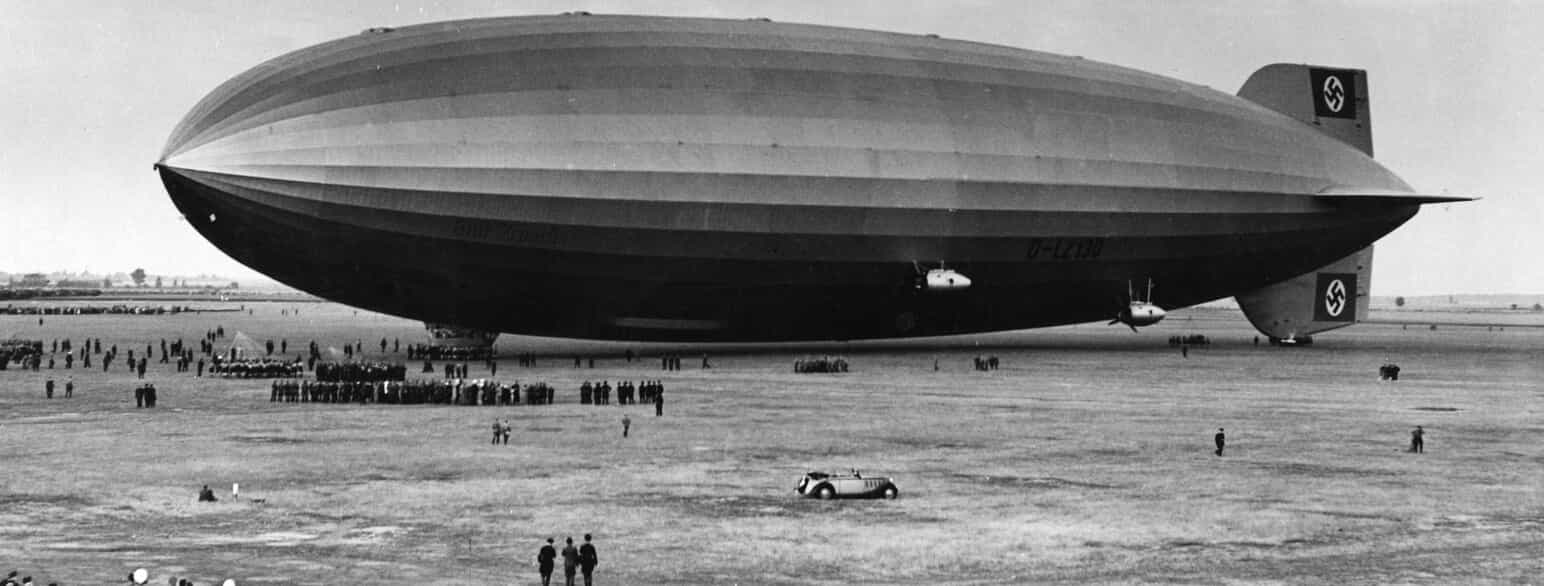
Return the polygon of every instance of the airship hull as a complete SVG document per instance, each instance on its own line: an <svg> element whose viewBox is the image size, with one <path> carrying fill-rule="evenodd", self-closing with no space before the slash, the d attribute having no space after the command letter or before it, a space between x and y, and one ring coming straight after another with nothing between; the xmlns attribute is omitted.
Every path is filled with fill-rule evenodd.
<svg viewBox="0 0 1544 586"><path fill-rule="evenodd" d="M1014 329L1107 319L1126 306L1129 282L1153 279L1159 304L1171 307L1203 302L1287 279L1363 248L1415 214L1415 205L1341 206L1314 197L1325 189L1353 186L1398 191L1409 188L1366 155L1290 119L1232 96L1160 77L1073 58L926 37L773 23L661 18L567 16L495 19L410 27L320 45L266 63L217 89L175 131L157 168L175 203L199 233L236 259L297 288L357 306L432 322L535 335L652 340L811 340L935 335ZM915 289L916 271L944 264L973 281L968 289L932 294Z"/></svg>

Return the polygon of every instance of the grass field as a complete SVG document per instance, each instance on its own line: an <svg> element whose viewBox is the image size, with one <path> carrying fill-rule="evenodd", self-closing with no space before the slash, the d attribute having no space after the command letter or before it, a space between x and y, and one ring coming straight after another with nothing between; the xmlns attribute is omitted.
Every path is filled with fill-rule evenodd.
<svg viewBox="0 0 1544 586"><path fill-rule="evenodd" d="M503 359L499 380L550 383L560 390L555 406L475 407L272 404L265 381L198 378L152 362L147 378L160 388L160 407L135 410L131 391L139 382L117 363L113 369L0 371L0 571L14 567L44 583L111 584L138 566L151 569L153 584L178 575L206 585L231 577L244 584L534 584L536 548L546 539L593 533L600 553L599 584L754 584L1144 582L1189 583L1501 583L1537 581L1544 570L1544 329L1364 325L1321 336L1314 347L1287 349L1252 345L1253 331L1238 313L1191 309L1135 336L1122 328L1088 325L950 341L949 347L832 345L823 348L713 349L712 370L698 369L697 351L685 350L684 371L663 374L654 359L599 358L594 369L572 369L571 353L618 353L627 346L503 338L501 350L558 353L529 369ZM256 341L287 339L293 354L311 339L334 349L353 339L422 341L420 324L327 304L248 304L254 313L105 316L0 316L0 335L40 339L97 337L123 347L179 337L191 343L217 325ZM804 470L854 468L895 478L902 492L896 501L821 502L796 498L793 487ZM657 379L667 386L664 418L647 406L580 406L577 388L582 380ZM829 351L844 353L854 370L844 375L793 374L795 357ZM1165 340L1177 333L1205 333L1216 342L1183 358ZM72 376L78 388L73 399L43 398L43 379ZM510 418L516 430L509 446L487 445L493 418ZM1427 454L1404 453L1413 426L1425 425ZM1379 383L1375 371L1386 360L1403 366L1401 382ZM1001 371L974 372L971 357L997 354ZM1212 455L1212 433L1227 428L1227 454ZM204 483L216 489L220 503L194 502ZM619 436L624 413L633 420L632 437Z"/></svg>

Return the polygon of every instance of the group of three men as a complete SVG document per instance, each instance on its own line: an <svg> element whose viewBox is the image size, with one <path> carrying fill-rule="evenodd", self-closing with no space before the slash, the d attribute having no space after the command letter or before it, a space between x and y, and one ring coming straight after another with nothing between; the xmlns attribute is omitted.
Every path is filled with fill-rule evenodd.
<svg viewBox="0 0 1544 586"><path fill-rule="evenodd" d="M585 534L583 544L576 549L571 537L566 538L566 546L561 552L564 562L565 586L575 586L576 571L581 571L586 586L592 586L592 574L598 563L598 557L595 548L591 542L591 534ZM553 544L555 540L548 538L546 544L540 548L537 560L543 586L550 586L550 580L558 553Z"/></svg>

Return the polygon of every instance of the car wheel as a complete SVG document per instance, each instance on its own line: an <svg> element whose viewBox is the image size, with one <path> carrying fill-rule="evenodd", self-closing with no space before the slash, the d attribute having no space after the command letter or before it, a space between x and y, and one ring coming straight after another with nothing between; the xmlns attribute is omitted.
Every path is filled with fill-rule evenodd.
<svg viewBox="0 0 1544 586"><path fill-rule="evenodd" d="M887 486L883 492L883 498L893 500L898 497L898 490L895 486L891 485L892 486Z"/></svg>
<svg viewBox="0 0 1544 586"><path fill-rule="evenodd" d="M817 489L817 494L820 499L827 500L833 499L835 495L834 488L828 484L827 485L823 485Z"/></svg>

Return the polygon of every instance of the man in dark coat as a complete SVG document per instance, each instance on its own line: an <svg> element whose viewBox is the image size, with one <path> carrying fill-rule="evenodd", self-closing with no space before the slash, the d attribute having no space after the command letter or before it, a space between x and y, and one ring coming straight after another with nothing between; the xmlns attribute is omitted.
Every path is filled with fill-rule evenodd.
<svg viewBox="0 0 1544 586"><path fill-rule="evenodd" d="M585 534L584 537L585 542L579 547L579 558L581 569L584 579L585 586L592 586L592 574L594 569L598 564L598 558L596 550L592 543L590 534Z"/></svg>
<svg viewBox="0 0 1544 586"><path fill-rule="evenodd" d="M550 586L550 580L554 567L554 563L557 556L557 552L553 545L553 539L549 538L546 544L541 547L537 559L540 573L543 586Z"/></svg>
<svg viewBox="0 0 1544 586"><path fill-rule="evenodd" d="M1222 457L1225 444L1225 437L1223 428L1219 428L1218 432L1214 435L1214 440L1216 448L1215 454Z"/></svg>

